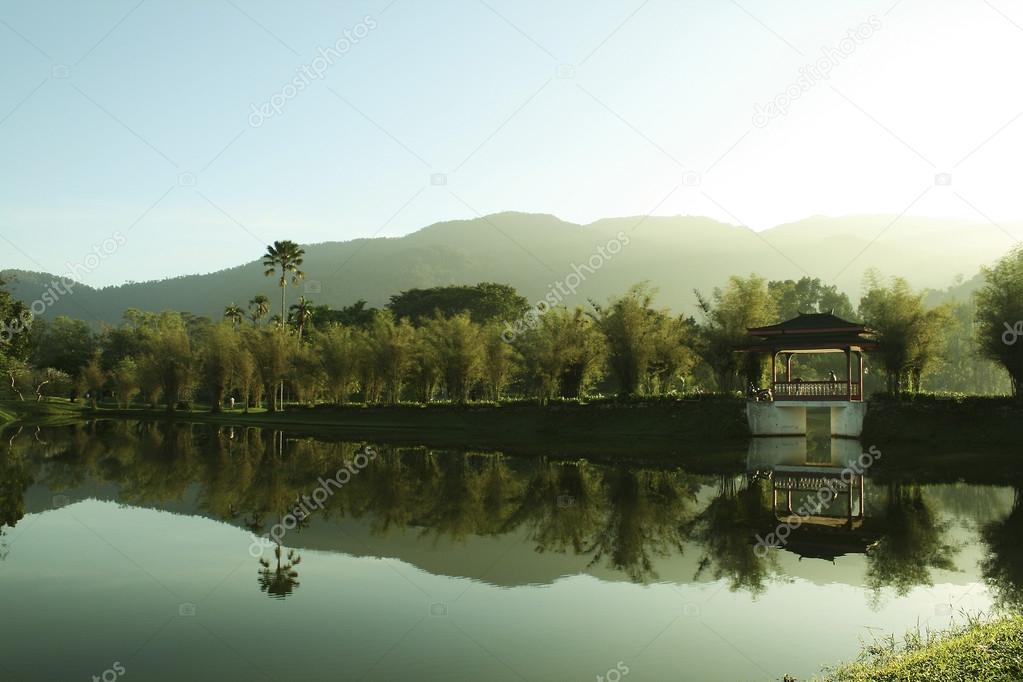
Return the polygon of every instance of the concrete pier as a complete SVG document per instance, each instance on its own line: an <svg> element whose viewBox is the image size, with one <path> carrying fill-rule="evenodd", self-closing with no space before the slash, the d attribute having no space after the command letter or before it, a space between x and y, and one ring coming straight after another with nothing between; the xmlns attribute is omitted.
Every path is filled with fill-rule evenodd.
<svg viewBox="0 0 1023 682"><path fill-rule="evenodd" d="M857 438L861 437L866 409L866 403L854 401L753 401L747 402L747 417L752 436L805 436L807 432L807 408L826 408L830 410L831 433L832 437Z"/></svg>

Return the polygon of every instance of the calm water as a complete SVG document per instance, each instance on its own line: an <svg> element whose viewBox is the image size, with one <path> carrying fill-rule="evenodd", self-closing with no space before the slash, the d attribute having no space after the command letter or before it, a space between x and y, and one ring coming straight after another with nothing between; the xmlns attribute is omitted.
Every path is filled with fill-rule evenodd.
<svg viewBox="0 0 1023 682"><path fill-rule="evenodd" d="M6 433L0 447L0 679L7 680L344 680L773 680L787 673L807 678L826 664L856 656L859 641L920 626L945 627L958 611L986 611L1018 602L1023 576L1019 498L1014 488L885 480L883 458L869 467L862 485L834 488L837 496L787 537L785 546L768 550L755 543L789 519L786 486L817 488L857 459L859 443L777 440L755 443L728 467L698 474L664 466L612 465L322 440L253 429L102 423L90 426ZM795 491L792 504L797 510L809 493Z"/></svg>

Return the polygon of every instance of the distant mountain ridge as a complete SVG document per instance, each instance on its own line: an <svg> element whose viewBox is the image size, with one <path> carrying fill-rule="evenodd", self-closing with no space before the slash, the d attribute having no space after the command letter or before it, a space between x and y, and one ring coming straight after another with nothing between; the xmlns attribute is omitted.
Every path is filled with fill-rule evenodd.
<svg viewBox="0 0 1023 682"><path fill-rule="evenodd" d="M992 225L967 221L873 215L830 217L817 216L759 232L697 216L635 216L603 219L587 225L573 224L551 215L507 212L475 219L440 222L399 238L372 238L304 245L306 281L288 290L289 303L303 295L317 303L339 307L363 298L375 307L385 304L391 295L408 288L490 281L511 284L531 300L538 300L574 271L584 273L575 293L564 302L583 304L589 299L604 300L643 280L659 289L658 303L680 312L695 312L694 288L706 292L725 283L729 275L757 273L772 279L797 279L808 274L834 284L858 301L864 271L874 267L883 274L904 276L917 288L947 289L959 273L968 280L1009 251L1023 234L1023 224ZM254 259L241 265L209 274L187 275L160 281L136 282L98 289L81 285L48 308L42 317L68 315L96 322L117 323L127 308L150 310L176 309L217 318L231 302L244 306L259 292L280 301L275 279L266 278L256 252L238 255ZM39 298L54 278L52 274L9 270L4 272L18 298L30 302ZM615 240L623 245L614 255L596 255Z"/></svg>

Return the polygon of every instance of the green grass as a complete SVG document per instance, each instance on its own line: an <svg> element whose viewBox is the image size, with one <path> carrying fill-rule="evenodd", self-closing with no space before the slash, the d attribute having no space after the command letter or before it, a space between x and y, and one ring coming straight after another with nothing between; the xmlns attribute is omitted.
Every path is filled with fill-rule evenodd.
<svg viewBox="0 0 1023 682"><path fill-rule="evenodd" d="M837 668L822 680L829 682L936 682L961 681L995 682L1023 680L1023 616L1012 616L985 623L975 619L968 619L965 624L954 630L938 634L917 632L907 636L903 644L897 644L893 638L866 648L859 662Z"/></svg>

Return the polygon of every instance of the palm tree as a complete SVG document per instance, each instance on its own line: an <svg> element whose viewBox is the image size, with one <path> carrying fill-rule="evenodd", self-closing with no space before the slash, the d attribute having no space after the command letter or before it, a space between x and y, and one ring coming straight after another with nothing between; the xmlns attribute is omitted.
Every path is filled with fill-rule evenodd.
<svg viewBox="0 0 1023 682"><path fill-rule="evenodd" d="M281 270L279 283L282 293L281 315L283 319L287 317L286 296L286 289L288 282L288 274L291 273L291 282L296 285L306 274L299 269L303 263L304 251L298 244L289 240L275 241L272 246L267 246L267 251L263 258L263 264L266 269L264 274L268 277L276 275L278 266Z"/></svg>
<svg viewBox="0 0 1023 682"><path fill-rule="evenodd" d="M224 308L224 319L229 320L237 327L240 325L244 317L244 312L240 307L233 303Z"/></svg>
<svg viewBox="0 0 1023 682"><path fill-rule="evenodd" d="M282 559L282 546L276 542L275 550L276 566L272 566L270 561L260 558L259 562L261 567L258 580L261 591L267 593L271 598L284 599L291 594L300 584L297 579L299 574L294 568L301 562L301 558L294 550L288 549L286 559Z"/></svg>
<svg viewBox="0 0 1023 682"><path fill-rule="evenodd" d="M291 318L298 327L299 333L299 339L301 340L305 328L313 318L314 310L312 303L303 296L301 296L298 303L291 306Z"/></svg>
<svg viewBox="0 0 1023 682"><path fill-rule="evenodd" d="M296 285L306 274L298 268L303 264L304 250L295 242L288 240L283 241L275 241L273 245L268 245L262 261L266 269L264 274L268 277L276 275L277 270L280 266L280 274L279 285L282 293L281 310L280 316L283 324L287 322L286 289L288 282L288 274L291 273L291 282ZM282 380L279 387L282 407L284 398L284 381Z"/></svg>
<svg viewBox="0 0 1023 682"><path fill-rule="evenodd" d="M258 294L249 303L249 308L251 311L251 318L254 323L258 323L268 316L270 309L270 302L268 297L262 294Z"/></svg>

